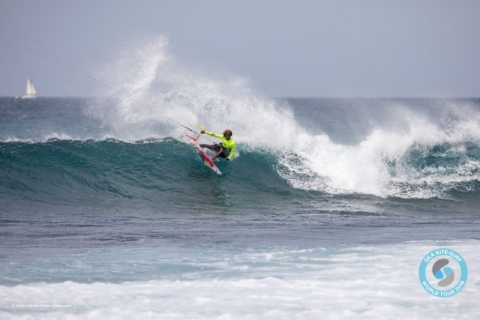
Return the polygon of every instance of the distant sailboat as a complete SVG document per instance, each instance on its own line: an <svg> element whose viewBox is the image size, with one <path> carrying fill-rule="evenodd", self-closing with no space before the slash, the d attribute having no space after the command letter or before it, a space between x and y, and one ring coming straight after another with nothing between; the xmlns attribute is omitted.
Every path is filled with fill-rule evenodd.
<svg viewBox="0 0 480 320"><path fill-rule="evenodd" d="M27 82L26 93L20 98L24 99L35 98L37 97L37 93L34 87L32 82L31 82L30 78L28 78Z"/></svg>

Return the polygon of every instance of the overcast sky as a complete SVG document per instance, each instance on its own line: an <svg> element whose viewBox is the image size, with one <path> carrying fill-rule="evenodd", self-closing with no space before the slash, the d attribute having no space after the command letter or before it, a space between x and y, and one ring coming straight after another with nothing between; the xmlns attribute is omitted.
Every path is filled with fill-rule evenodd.
<svg viewBox="0 0 480 320"><path fill-rule="evenodd" d="M168 53L184 64L231 75L250 78L251 88L265 96L286 97L480 97L480 1L412 1L360 0L346 1L212 0L131 1L111 0L0 0L0 96L15 96L24 93L27 75L31 78L41 96L91 96L90 88L76 87L72 83L79 76L17 45L57 60L67 61L74 68L90 74L117 55L120 47L134 38L161 34L169 39Z"/></svg>

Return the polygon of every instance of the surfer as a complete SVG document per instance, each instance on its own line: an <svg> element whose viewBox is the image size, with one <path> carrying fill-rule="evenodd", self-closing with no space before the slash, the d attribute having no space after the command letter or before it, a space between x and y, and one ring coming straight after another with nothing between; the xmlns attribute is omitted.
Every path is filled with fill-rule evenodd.
<svg viewBox="0 0 480 320"><path fill-rule="evenodd" d="M218 153L211 159L214 160L219 157L225 158L229 161L231 160L236 152L236 145L235 141L231 138L232 136L232 132L230 129L226 129L223 134L219 134L207 131L202 129L201 134L205 133L211 136L216 137L222 139L221 144L216 143L212 145L203 144L199 145L203 148L207 148Z"/></svg>

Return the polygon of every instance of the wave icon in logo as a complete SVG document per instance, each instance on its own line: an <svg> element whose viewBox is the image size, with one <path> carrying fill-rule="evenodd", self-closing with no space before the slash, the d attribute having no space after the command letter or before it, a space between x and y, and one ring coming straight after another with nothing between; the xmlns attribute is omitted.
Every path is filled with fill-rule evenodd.
<svg viewBox="0 0 480 320"><path fill-rule="evenodd" d="M468 276L468 270L467 265L463 257L456 251L446 248L439 248L429 252L422 260L419 267L419 279L422 286L428 293L436 297L443 298L451 297L457 294L465 287Z"/></svg>
<svg viewBox="0 0 480 320"><path fill-rule="evenodd" d="M444 259L440 259L433 264L432 268L432 272L435 278L440 280L442 280L438 282L438 286L442 287L446 287L452 284L455 278L455 274L451 267L446 266L448 265L450 260L442 258Z"/></svg>

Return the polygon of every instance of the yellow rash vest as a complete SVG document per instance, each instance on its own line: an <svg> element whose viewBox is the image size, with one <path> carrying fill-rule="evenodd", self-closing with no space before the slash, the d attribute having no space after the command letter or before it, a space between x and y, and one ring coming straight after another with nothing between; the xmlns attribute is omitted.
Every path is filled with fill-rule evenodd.
<svg viewBox="0 0 480 320"><path fill-rule="evenodd" d="M212 133L214 132L205 131L205 133L211 136L219 138L222 140L222 148L227 149L225 153L228 153L227 158L227 160L231 160L236 152L236 144L232 137L228 141L222 134Z"/></svg>

